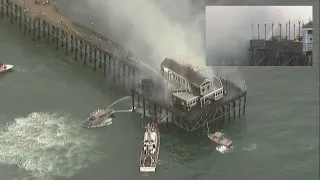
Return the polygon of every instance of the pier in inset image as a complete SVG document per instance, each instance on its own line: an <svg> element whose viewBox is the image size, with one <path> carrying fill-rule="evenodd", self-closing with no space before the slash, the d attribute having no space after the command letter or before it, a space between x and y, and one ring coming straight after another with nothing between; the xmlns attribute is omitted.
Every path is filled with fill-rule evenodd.
<svg viewBox="0 0 320 180"><path fill-rule="evenodd" d="M313 66L313 7L311 6L206 6L206 62L208 66Z"/></svg>
<svg viewBox="0 0 320 180"><path fill-rule="evenodd" d="M313 42L313 22L311 21L305 23L299 20L296 22L289 20L283 24L279 21L276 25L273 21L271 25L266 22L263 24L252 24L252 32L253 36L251 41L250 39L250 66L312 66L313 62L312 56ZM271 36L269 33L267 36L267 26L272 26L271 27ZM254 34L255 31L258 34Z"/></svg>

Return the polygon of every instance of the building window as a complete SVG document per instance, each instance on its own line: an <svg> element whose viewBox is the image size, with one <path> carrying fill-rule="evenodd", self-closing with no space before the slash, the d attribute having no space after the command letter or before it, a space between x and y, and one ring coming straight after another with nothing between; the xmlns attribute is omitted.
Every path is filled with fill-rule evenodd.
<svg viewBox="0 0 320 180"><path fill-rule="evenodd" d="M310 41L312 41L312 38L310 38Z"/></svg>
<svg viewBox="0 0 320 180"><path fill-rule="evenodd" d="M210 87L211 86L207 86L207 90L209 91Z"/></svg>
<svg viewBox="0 0 320 180"><path fill-rule="evenodd" d="M205 88L202 88L202 92L204 93L205 92Z"/></svg>

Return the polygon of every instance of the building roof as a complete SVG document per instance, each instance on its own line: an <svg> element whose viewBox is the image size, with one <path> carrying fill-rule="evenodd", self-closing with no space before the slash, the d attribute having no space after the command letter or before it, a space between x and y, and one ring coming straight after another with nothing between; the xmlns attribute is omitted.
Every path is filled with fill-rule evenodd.
<svg viewBox="0 0 320 180"><path fill-rule="evenodd" d="M222 87L222 84L220 79L216 77L213 77L213 85L216 86L214 87L218 89Z"/></svg>
<svg viewBox="0 0 320 180"><path fill-rule="evenodd" d="M168 58L167 58L160 64L163 66L171 70L185 78L191 82L198 86L200 86L205 79L207 79L189 67L181 65L172 59Z"/></svg>
<svg viewBox="0 0 320 180"><path fill-rule="evenodd" d="M179 92L177 93L173 93L174 96L179 98L185 101L191 100L192 99L198 96L195 96L189 93L185 92Z"/></svg>
<svg viewBox="0 0 320 180"><path fill-rule="evenodd" d="M313 28L313 22L311 21L309 22L305 24L304 24L302 28Z"/></svg>

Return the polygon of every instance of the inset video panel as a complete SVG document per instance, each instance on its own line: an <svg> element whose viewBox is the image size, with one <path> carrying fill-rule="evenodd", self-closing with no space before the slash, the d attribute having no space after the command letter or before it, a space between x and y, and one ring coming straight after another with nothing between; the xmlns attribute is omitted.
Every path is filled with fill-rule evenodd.
<svg viewBox="0 0 320 180"><path fill-rule="evenodd" d="M210 66L313 66L313 61L312 51L313 49L313 6L206 6L206 63Z"/></svg>

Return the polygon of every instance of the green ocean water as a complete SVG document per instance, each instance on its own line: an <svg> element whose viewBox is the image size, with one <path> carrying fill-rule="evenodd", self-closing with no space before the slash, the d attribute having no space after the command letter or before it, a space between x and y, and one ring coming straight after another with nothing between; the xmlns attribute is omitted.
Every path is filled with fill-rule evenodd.
<svg viewBox="0 0 320 180"><path fill-rule="evenodd" d="M101 76L88 69L69 63L73 59L57 51L52 46L41 43L33 43L31 37L23 35L15 25L11 25L7 20L0 20L0 62L14 64L15 68L13 72L0 76L0 180L23 179L84 180L103 180L107 179L116 180L161 179L177 180L182 179L203 180L216 179L291 180L319 180L319 67L303 67L299 68L283 67L242 67L224 68L230 78L246 80L248 88L246 116L223 129L236 145L232 152L225 154L218 153L208 139L197 135L188 135L175 129L161 129L162 137L159 166L156 173L145 175L139 172L138 163L140 144L144 131L141 126L142 120L139 115L128 113L119 114L111 126L99 129L89 130L82 128L83 120L96 108L106 107L117 99L129 95L104 80ZM114 106L118 109L131 109L131 100L126 100Z"/></svg>

